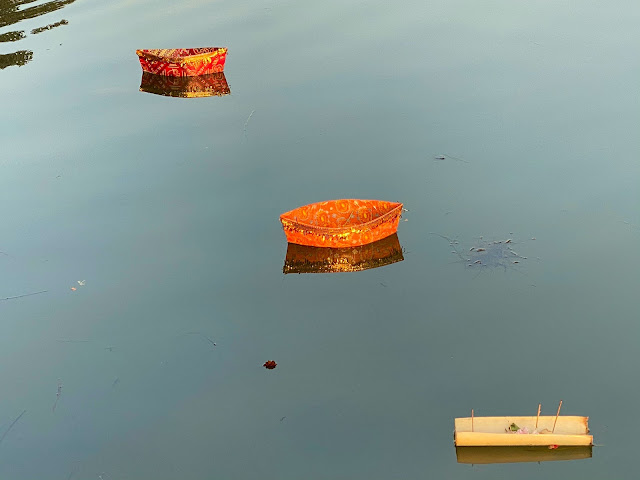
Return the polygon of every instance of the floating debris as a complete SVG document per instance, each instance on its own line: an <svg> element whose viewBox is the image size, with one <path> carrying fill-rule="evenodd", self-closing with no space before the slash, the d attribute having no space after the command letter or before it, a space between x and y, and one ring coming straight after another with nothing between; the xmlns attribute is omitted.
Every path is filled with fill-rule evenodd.
<svg viewBox="0 0 640 480"><path fill-rule="evenodd" d="M469 162L463 159L447 154L441 154L439 155L433 156L434 160L443 161L450 159L460 162L469 164Z"/></svg>
<svg viewBox="0 0 640 480"><path fill-rule="evenodd" d="M2 435L0 438L0 443L1 443L9 432L20 419L26 412L26 410L22 410L24 411L16 418Z"/></svg>
<svg viewBox="0 0 640 480"><path fill-rule="evenodd" d="M452 253L459 257L459 261L464 262L467 266L475 269L488 268L492 269L501 268L506 271L507 268L515 268L515 265L519 265L528 258L514 250L512 246L517 243L511 238L504 240L487 241L480 237L478 243L470 247L467 252L463 253L456 247L459 243L457 240L440 234L434 233L436 235L448 241L450 246L453 247Z"/></svg>
<svg viewBox="0 0 640 480"><path fill-rule="evenodd" d="M277 363L276 362L272 360L268 360L262 365L267 369L275 369L277 365Z"/></svg>
<svg viewBox="0 0 640 480"><path fill-rule="evenodd" d="M22 298L25 297L36 295L48 292L48 290L43 290L45 291L40 291L31 293L1 298L0 297L0 301L5 301Z"/></svg>
<svg viewBox="0 0 640 480"><path fill-rule="evenodd" d="M209 337L201 332L197 331L193 331L189 332L185 332L185 335L197 335L203 338L208 341L208 342L214 346L217 346L217 343L215 342Z"/></svg>
<svg viewBox="0 0 640 480"><path fill-rule="evenodd" d="M52 411L54 414L60 397L61 396L62 386L60 379L58 379L58 386L57 390L56 399L52 409Z"/></svg>

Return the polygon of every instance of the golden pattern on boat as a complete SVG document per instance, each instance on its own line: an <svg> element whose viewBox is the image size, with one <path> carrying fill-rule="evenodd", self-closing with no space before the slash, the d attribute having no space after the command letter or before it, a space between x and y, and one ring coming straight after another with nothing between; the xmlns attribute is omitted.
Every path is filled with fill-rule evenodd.
<svg viewBox="0 0 640 480"><path fill-rule="evenodd" d="M386 237L396 232L403 208L401 203L376 200L346 199L340 199L315 203L297 208L281 215L280 219L288 242L301 245L336 248L350 247L371 243Z"/></svg>
<svg viewBox="0 0 640 480"><path fill-rule="evenodd" d="M230 94L230 89L223 72L196 76L176 76L158 75L146 72L143 72L139 91L160 95L173 97L190 98L217 96L222 96Z"/></svg>
<svg viewBox="0 0 640 480"><path fill-rule="evenodd" d="M142 49L136 50L143 71L150 73L161 75L176 76L192 76L223 72L227 53L227 48L221 47L204 47L202 48L147 49Z"/></svg>
<svg viewBox="0 0 640 480"><path fill-rule="evenodd" d="M403 251L396 233L376 242L354 247L336 248L315 247L290 243L288 245L283 271L284 274L297 273L325 273L352 272L381 267L403 261Z"/></svg>

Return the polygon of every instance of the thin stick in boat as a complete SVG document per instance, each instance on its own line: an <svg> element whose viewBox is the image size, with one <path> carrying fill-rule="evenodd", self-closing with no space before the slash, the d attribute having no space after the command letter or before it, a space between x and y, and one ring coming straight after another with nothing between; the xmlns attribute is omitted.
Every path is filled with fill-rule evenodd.
<svg viewBox="0 0 640 480"><path fill-rule="evenodd" d="M48 290L44 290L42 291L41 291L25 294L14 296L6 297L4 298L0 298L0 301L4 301L21 298L40 294L48 292Z"/></svg>
<svg viewBox="0 0 640 480"><path fill-rule="evenodd" d="M559 405L556 416L553 427L552 432L552 434L555 430L555 428L558 418L562 404L563 403L561 399Z"/></svg>
<svg viewBox="0 0 640 480"><path fill-rule="evenodd" d="M24 410L11 424L0 438L0 443L1 443L12 428L20 419L26 412L26 410Z"/></svg>
<svg viewBox="0 0 640 480"><path fill-rule="evenodd" d="M538 426L538 422L541 410L541 404L539 404L537 413L535 429L536 428L537 430Z"/></svg>
<svg viewBox="0 0 640 480"><path fill-rule="evenodd" d="M471 415L471 424L472 432L474 432L474 411L472 408Z"/></svg>

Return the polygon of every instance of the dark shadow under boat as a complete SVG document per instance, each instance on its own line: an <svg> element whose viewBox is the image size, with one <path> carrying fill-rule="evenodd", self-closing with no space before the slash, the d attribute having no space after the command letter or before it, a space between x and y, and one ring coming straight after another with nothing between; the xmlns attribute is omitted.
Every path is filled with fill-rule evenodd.
<svg viewBox="0 0 640 480"><path fill-rule="evenodd" d="M160 95L173 97L190 98L216 96L221 96L230 94L230 89L223 72L205 75L191 76L173 76L159 75L143 72L139 91Z"/></svg>
<svg viewBox="0 0 640 480"><path fill-rule="evenodd" d="M592 457L592 446L556 446L556 448L551 448L548 446L465 446L461 447L456 447L457 462L467 464L517 463L526 462L561 461L584 459Z"/></svg>
<svg viewBox="0 0 640 480"><path fill-rule="evenodd" d="M286 257L283 269L283 274L296 273L330 273L358 271L380 267L402 261L404 260L402 247L399 242L398 235L394 234L375 242L356 247L338 248L315 247L288 243Z"/></svg>

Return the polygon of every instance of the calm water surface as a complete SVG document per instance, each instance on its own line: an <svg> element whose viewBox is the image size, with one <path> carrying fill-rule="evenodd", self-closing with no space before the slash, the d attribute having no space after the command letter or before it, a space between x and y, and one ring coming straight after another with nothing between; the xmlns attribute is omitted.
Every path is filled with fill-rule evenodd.
<svg viewBox="0 0 640 480"><path fill-rule="evenodd" d="M506 2L396 2L180 1L78 0L74 2L0 2L0 109L0 272L0 479L355 479L636 478L636 447L629 440L638 430L640 339L640 192L638 7L635 2L539 2L527 6ZM331 198L376 198L403 202L408 209L397 233L405 251L403 262L355 274L282 275L286 244L277 215L298 206ZM457 464L451 435L455 416L517 414L554 414L560 398L566 415L588 415L596 444L592 459L568 462L473 466ZM181 46L229 46L225 72L231 95L198 99L171 98L139 92L141 73L135 49ZM478 269L461 260L471 247L509 237L522 262ZM261 367L270 358L279 362L275 371Z"/></svg>

